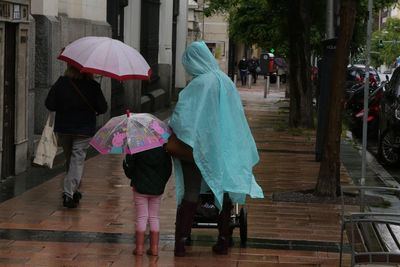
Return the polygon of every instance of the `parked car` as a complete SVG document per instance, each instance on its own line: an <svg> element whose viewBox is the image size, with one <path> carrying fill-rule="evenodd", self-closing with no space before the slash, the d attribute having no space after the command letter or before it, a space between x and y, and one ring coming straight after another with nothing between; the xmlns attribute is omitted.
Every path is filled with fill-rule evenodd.
<svg viewBox="0 0 400 267"><path fill-rule="evenodd" d="M378 155L380 160L387 165L397 165L400 161L400 67L395 69L390 80L385 87L385 88L381 102L379 120L380 118L378 134Z"/></svg>

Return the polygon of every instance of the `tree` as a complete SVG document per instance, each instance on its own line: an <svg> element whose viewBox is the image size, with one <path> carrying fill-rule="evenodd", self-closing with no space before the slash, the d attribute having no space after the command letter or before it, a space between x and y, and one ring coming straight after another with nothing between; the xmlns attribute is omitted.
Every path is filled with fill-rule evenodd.
<svg viewBox="0 0 400 267"><path fill-rule="evenodd" d="M311 64L310 59L311 55L310 50L310 29L311 25L310 14L310 1L306 0L294 0L289 7L287 17L288 25L296 25L296 30L289 30L289 60L290 64L289 77L290 106L289 121L289 125L292 127L302 127L309 128L313 127L313 112L312 101L313 95L311 81Z"/></svg>
<svg viewBox="0 0 400 267"><path fill-rule="evenodd" d="M384 28L379 31L375 31L372 36L372 49L377 53L373 53L372 61L374 66L378 66L383 64L388 65L392 65L400 54L400 40L399 36L400 32L400 19L393 18L389 18L386 23Z"/></svg>
<svg viewBox="0 0 400 267"><path fill-rule="evenodd" d="M332 77L332 81L330 90L330 100L328 110L328 119L327 126L325 130L325 141L323 145L323 153L315 191L315 195L323 196L336 197L340 192L340 168L341 164L340 157L340 147L342 127L342 113L344 105L343 90L346 77L346 72L350 50L361 47L366 38L366 26L368 16L362 16L367 13L367 0L360 1L354 0L342 0L341 4L339 36L337 42ZM375 0L375 10L392 4L398 1L388 0ZM363 37L359 34L362 30L364 32ZM362 14L357 17L356 14Z"/></svg>
<svg viewBox="0 0 400 267"><path fill-rule="evenodd" d="M341 165L340 156L340 139L342 128L343 93L346 76L346 68L348 61L355 22L357 9L356 0L343 0L341 4L339 36L337 42L333 67L331 90L330 99L328 110L329 114L328 125L325 129L325 134L326 138L315 192L317 195L335 197L340 186L340 169Z"/></svg>
<svg viewBox="0 0 400 267"><path fill-rule="evenodd" d="M276 47L280 44L287 48L286 53L289 57L290 69L290 126L299 127L311 127L312 112L310 96L311 89L310 82L310 65L309 56L312 50L317 55L321 50L321 45L324 34L325 12L325 1L289 0L276 1L272 0L210 0L208 14L224 11L228 13L230 25L229 30L232 38L250 44L257 44L262 47L269 45ZM342 0L339 35L333 70L333 79L330 90L331 94L328 121L322 159L315 192L316 194L326 196L336 196L340 185L340 147L343 100L343 92L346 69L350 49L354 53L364 45L366 37L367 7L368 0ZM387 6L393 5L398 0L374 0L374 7L375 11Z"/></svg>
<svg viewBox="0 0 400 267"><path fill-rule="evenodd" d="M230 36L235 40L249 45L256 44L260 47L274 47L280 55L288 55L290 70L290 109L289 122L291 127L296 127L313 128L312 90L310 70L311 66L310 60L311 50L319 47L320 39L323 28L320 17L324 9L320 0L312 4L307 0L285 0L279 1L267 0L209 0L209 6L206 10L206 15L210 15L216 12L228 12L229 30ZM297 25L295 32L290 25Z"/></svg>

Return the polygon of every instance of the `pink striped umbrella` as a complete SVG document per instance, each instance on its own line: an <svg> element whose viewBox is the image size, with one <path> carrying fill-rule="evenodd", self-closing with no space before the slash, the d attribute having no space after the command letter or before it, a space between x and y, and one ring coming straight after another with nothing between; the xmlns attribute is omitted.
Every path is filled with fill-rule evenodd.
<svg viewBox="0 0 400 267"><path fill-rule="evenodd" d="M98 74L122 81L124 80L135 79L146 80L150 78L151 74L151 70L149 65L140 53L136 50L120 41L106 37L98 37L91 36L81 38L73 42L64 48L58 58L58 59L66 62L77 68L82 72Z"/></svg>

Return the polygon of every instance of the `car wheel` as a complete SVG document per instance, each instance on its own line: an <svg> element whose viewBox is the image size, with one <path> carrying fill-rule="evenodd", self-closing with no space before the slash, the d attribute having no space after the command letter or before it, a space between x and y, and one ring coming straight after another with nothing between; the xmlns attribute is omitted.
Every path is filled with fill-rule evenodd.
<svg viewBox="0 0 400 267"><path fill-rule="evenodd" d="M378 155L383 164L388 165L394 165L398 163L400 159L400 156L398 152L394 147L395 140L395 136L393 132L389 130L381 134L379 134L379 142Z"/></svg>

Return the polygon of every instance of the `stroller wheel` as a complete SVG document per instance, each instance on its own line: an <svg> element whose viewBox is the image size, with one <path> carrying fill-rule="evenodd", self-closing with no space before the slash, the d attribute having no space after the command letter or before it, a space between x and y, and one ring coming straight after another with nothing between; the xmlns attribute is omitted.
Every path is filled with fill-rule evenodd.
<svg viewBox="0 0 400 267"><path fill-rule="evenodd" d="M247 240L247 212L246 208L242 207L240 211L239 220L240 234L241 246L244 247L246 246Z"/></svg>

